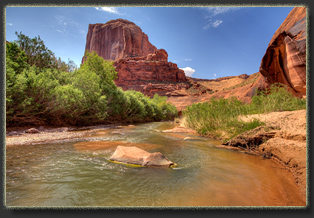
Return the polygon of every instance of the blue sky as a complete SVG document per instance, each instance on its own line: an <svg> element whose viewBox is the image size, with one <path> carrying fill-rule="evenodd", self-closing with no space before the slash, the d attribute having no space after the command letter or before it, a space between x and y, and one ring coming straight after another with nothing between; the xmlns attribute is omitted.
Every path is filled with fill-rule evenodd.
<svg viewBox="0 0 314 218"><path fill-rule="evenodd" d="M177 64L179 68L184 68L187 74L192 75L192 77L208 79L245 74L250 74L258 72L261 60L273 35L293 8L289 7L6 7L6 40L13 41L17 39L15 31L20 32L32 38L39 35L47 47L54 52L56 56L67 62L70 57L79 67L85 48L88 24L105 23L110 20L121 18L134 22L148 35L149 41L159 49L163 47L168 53L168 60Z"/></svg>

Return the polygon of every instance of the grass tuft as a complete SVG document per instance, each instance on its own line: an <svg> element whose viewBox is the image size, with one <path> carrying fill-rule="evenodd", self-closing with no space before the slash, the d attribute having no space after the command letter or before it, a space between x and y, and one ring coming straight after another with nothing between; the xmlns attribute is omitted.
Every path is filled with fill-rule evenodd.
<svg viewBox="0 0 314 218"><path fill-rule="evenodd" d="M248 122L245 122L239 119L239 115L245 115L271 112L276 111L288 111L306 109L306 100L295 97L282 85L275 84L270 87L269 90L258 92L252 99L252 103L246 104L235 98L237 97L232 97L227 99L219 98L221 99L213 98L209 102L197 103L187 107L183 112L183 118L184 122L182 125L186 126L195 130L201 135L213 137L221 140L226 141L242 133L260 126L266 125L258 119L254 119Z"/></svg>

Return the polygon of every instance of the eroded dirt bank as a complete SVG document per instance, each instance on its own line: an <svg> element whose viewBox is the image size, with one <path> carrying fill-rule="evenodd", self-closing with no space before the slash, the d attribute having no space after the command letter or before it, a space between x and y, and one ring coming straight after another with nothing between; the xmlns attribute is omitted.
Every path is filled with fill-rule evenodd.
<svg viewBox="0 0 314 218"><path fill-rule="evenodd" d="M298 110L300 111L295 111L273 112L265 114L252 115L240 117L245 121L255 118L259 119L266 124L266 125L244 133L225 143L219 147L244 149L250 153L264 156L266 158L270 158L280 162L284 167L290 171L293 175L302 195L306 197L306 174L307 160L306 127L306 110Z"/></svg>

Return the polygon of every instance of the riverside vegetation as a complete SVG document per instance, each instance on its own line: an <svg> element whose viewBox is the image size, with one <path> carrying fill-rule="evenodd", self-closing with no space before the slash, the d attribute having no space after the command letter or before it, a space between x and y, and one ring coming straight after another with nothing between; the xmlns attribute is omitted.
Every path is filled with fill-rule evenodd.
<svg viewBox="0 0 314 218"><path fill-rule="evenodd" d="M39 125L87 125L122 122L139 122L156 121L173 119L178 113L174 105L165 102L168 98L156 95L152 99L139 92L130 90L124 91L115 85L114 80L117 74L112 62L104 60L95 53L86 53L84 63L78 69L72 60L67 63L55 57L54 53L45 46L43 41L39 36L32 39L21 33L16 33L18 40L6 43L6 126Z"/></svg>
<svg viewBox="0 0 314 218"><path fill-rule="evenodd" d="M166 103L168 97L163 97L156 94L152 99L134 90L124 91L115 85L114 80L117 74L112 62L104 60L94 52L85 54L85 61L78 69L71 60L66 63L55 57L53 52L46 48L40 37L31 39L21 33L16 33L18 41L6 43L6 118L7 126L36 125L90 125L104 123L127 122L142 122L168 120L175 118L178 112L174 105ZM306 100L294 97L281 84L274 84L267 90L257 92L250 104L246 104L234 98L222 99L213 98L208 102L198 103L187 107L183 112L183 125L193 129L203 136L209 136L226 141L248 130L252 129L265 124L257 119L247 122L240 120L238 116L278 111L306 109Z"/></svg>
<svg viewBox="0 0 314 218"><path fill-rule="evenodd" d="M294 96L281 84L273 84L268 90L260 91L252 98L252 102L248 104L242 102L233 97L227 99L219 98L221 99L212 98L209 102L197 103L187 107L183 112L182 125L196 130L199 134L216 138L225 142L234 137L249 130L253 129L266 124L255 118L247 123L238 118L242 115L258 114L279 111L289 111L306 109L306 99L300 99Z"/></svg>

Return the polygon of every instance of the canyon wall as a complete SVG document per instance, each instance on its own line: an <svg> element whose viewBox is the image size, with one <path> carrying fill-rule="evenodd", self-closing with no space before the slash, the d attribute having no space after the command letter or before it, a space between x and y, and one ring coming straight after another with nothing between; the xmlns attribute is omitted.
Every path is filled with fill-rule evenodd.
<svg viewBox="0 0 314 218"><path fill-rule="evenodd" d="M289 14L282 24L274 34L262 59L259 71L268 85L276 83L281 83L286 85L293 94L299 97L306 95L306 7L295 7Z"/></svg>

